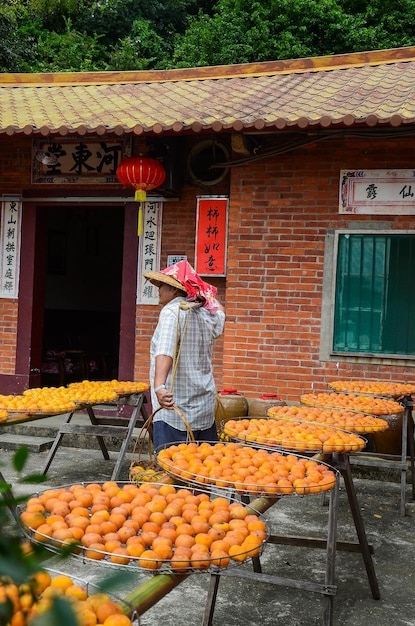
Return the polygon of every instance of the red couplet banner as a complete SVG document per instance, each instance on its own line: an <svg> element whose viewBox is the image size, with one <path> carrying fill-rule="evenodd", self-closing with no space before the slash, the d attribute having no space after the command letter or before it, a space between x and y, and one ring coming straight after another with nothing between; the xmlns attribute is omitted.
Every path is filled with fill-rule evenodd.
<svg viewBox="0 0 415 626"><path fill-rule="evenodd" d="M202 196L197 198L197 227L196 236L195 269L198 274L206 276L226 276L227 238L228 196Z"/></svg>

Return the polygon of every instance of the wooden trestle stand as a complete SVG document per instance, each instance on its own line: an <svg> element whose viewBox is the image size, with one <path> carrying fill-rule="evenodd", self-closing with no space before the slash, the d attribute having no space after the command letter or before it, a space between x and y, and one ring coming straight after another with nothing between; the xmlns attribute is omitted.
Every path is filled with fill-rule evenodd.
<svg viewBox="0 0 415 626"><path fill-rule="evenodd" d="M338 476L335 486L329 491L329 500L327 538L317 538L277 535L271 535L267 542L273 544L281 544L311 548L322 548L326 550L326 566L324 584L305 580L290 579L262 573L261 565L259 557L253 558L253 572L238 568L230 569L211 574L210 582L202 626L211 626L221 576L237 577L253 581L322 594L324 598L323 626L333 626L334 598L336 593L335 576L335 563L337 550L361 553L363 558L372 595L375 600L380 599L380 593L372 557L374 547L368 543L363 521L358 504L355 488L352 477L349 455L345 453L334 453L325 457L325 461L339 472L343 478L358 539L358 543L337 541L337 525L339 480ZM250 505L255 506L255 501Z"/></svg>
<svg viewBox="0 0 415 626"><path fill-rule="evenodd" d="M117 405L125 405L133 407L131 418L116 418L117 425L103 425L101 419L96 417L92 405L88 404L79 407L67 414L65 419L57 434L48 454L42 473L46 474L50 466L64 435L68 433L85 436L92 436L96 437L105 460L109 460L109 454L104 439L106 437L118 437L122 439L122 443L111 478L111 480L118 480L129 444L138 421L141 415L144 424L148 417L144 404L145 400L145 393L136 393L119 397L117 401ZM82 408L86 409L91 425L72 424L71 421L74 413L79 412Z"/></svg>

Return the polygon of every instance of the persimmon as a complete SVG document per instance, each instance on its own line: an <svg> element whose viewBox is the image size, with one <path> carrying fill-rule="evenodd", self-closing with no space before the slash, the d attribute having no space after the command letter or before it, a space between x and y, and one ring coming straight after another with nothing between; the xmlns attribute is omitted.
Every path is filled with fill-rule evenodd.
<svg viewBox="0 0 415 626"><path fill-rule="evenodd" d="M145 549L145 545L141 543L133 543L131 544L127 544L125 550L126 548L126 553L129 557L134 558L141 556Z"/></svg>
<svg viewBox="0 0 415 626"><path fill-rule="evenodd" d="M190 561L190 566L194 568L204 570L209 568L211 564L210 556L207 556L207 554L201 551L197 551L195 550L192 554Z"/></svg>
<svg viewBox="0 0 415 626"><path fill-rule="evenodd" d="M189 548L194 545L195 541L195 536L186 534L182 534L177 536L174 542L175 547L184 547Z"/></svg>
<svg viewBox="0 0 415 626"><path fill-rule="evenodd" d="M159 526L162 526L163 523L167 521L168 518L166 516L163 512L156 511L152 513L151 513L149 517L149 521L154 523Z"/></svg>
<svg viewBox="0 0 415 626"><path fill-rule="evenodd" d="M132 528L128 528L128 527L123 526L118 529L117 533L121 542L124 543L131 537L135 535L136 535L136 531Z"/></svg>
<svg viewBox="0 0 415 626"><path fill-rule="evenodd" d="M103 624L108 617L115 614L121 614L123 613L122 609L119 604L113 601L108 598L101 603L96 606L96 615L98 620L100 624Z"/></svg>
<svg viewBox="0 0 415 626"><path fill-rule="evenodd" d="M174 543L177 536L177 532L175 528L163 527L162 527L159 532L159 536L161 537L165 537L169 539Z"/></svg>
<svg viewBox="0 0 415 626"><path fill-rule="evenodd" d="M23 511L20 516L22 523L26 526L32 529L36 529L42 524L46 523L46 519L42 512L38 511L32 511L34 512L27 511Z"/></svg>
<svg viewBox="0 0 415 626"><path fill-rule="evenodd" d="M157 556L163 560L167 560L171 558L173 553L173 545L171 541L167 538L158 536L154 540L151 547L153 551L157 554Z"/></svg>
<svg viewBox="0 0 415 626"><path fill-rule="evenodd" d="M248 555L246 549L242 549L242 545L234 545L236 544L229 546L229 556L234 560L239 562L243 562L247 559ZM252 548L247 548L250 549Z"/></svg>
<svg viewBox="0 0 415 626"><path fill-rule="evenodd" d="M204 532L205 533L209 531L209 525L205 518L204 517L197 514L192 517L192 518L190 523L196 533L200 533Z"/></svg>
<svg viewBox="0 0 415 626"><path fill-rule="evenodd" d="M53 532L52 526L46 523L39 525L36 531L33 535L34 540L36 541L43 542L47 542L51 536L52 536Z"/></svg>
<svg viewBox="0 0 415 626"><path fill-rule="evenodd" d="M186 556L181 554L176 551L173 555L170 561L170 566L174 572L187 572L190 567L190 560Z"/></svg>
<svg viewBox="0 0 415 626"><path fill-rule="evenodd" d="M82 536L81 541L82 545L86 547L89 547L91 543L99 543L103 544L103 540L102 536L98 533L87 533Z"/></svg>
<svg viewBox="0 0 415 626"><path fill-rule="evenodd" d="M120 565L127 565L130 561L130 560L129 556L125 547L121 546L121 547L116 548L115 547L110 556L110 562Z"/></svg>
<svg viewBox="0 0 415 626"><path fill-rule="evenodd" d="M33 585L34 590L37 596L39 596L43 593L44 589L50 585L52 580L51 574L45 570L40 570L33 574L31 578Z"/></svg>
<svg viewBox="0 0 415 626"><path fill-rule="evenodd" d="M67 575L63 574L59 574L55 576L54 576L52 580L51 581L50 586L56 588L54 587L61 589L64 593L73 583L73 581L71 577Z"/></svg>
<svg viewBox="0 0 415 626"><path fill-rule="evenodd" d="M116 549L122 547L122 542L116 539L112 539L110 540L105 541L104 546L104 550L109 553L111 553Z"/></svg>
<svg viewBox="0 0 415 626"><path fill-rule="evenodd" d="M138 561L140 567L145 569L156 570L160 569L162 565L162 561L154 551L150 549L144 551Z"/></svg>
<svg viewBox="0 0 415 626"><path fill-rule="evenodd" d="M84 553L84 556L92 560L101 560L105 559L105 553L103 544L98 542L96 543L91 543Z"/></svg>

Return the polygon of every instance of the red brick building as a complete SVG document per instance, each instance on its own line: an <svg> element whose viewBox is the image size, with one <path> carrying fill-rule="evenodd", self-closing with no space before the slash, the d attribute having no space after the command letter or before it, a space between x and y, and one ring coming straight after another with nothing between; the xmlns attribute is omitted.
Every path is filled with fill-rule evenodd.
<svg viewBox="0 0 415 626"><path fill-rule="evenodd" d="M185 255L193 265L200 224L199 200L228 200L225 272L206 272L227 308L226 330L215 349L215 374L218 389L232 386L252 398L264 392L277 392L286 400L297 401L302 392L325 389L333 378L413 381L415 360L415 251L413 159L415 148L415 47L383 51L288 61L170 71L32 75L0 75L0 178L2 199L1 272L0 393L20 392L27 387L66 382L76 376L147 380L149 343L159 306L143 297L141 274L146 260L146 239L136 234L137 209L132 190L121 186L114 175L116 159L143 154L160 159L168 173L164 185L148 194L149 205L158 211L157 263L165 267L169 257Z"/></svg>

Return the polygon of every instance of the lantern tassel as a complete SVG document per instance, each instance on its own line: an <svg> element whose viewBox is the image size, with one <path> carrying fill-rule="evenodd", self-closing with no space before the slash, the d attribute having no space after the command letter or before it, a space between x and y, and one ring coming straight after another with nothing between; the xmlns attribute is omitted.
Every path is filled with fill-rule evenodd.
<svg viewBox="0 0 415 626"><path fill-rule="evenodd" d="M135 201L139 203L138 216L137 236L140 237L143 233L143 204L146 200L146 191L141 189L135 190Z"/></svg>
<svg viewBox="0 0 415 626"><path fill-rule="evenodd" d="M137 235L138 237L142 236L143 232L143 216L142 203L139 204L138 214L138 218Z"/></svg>

